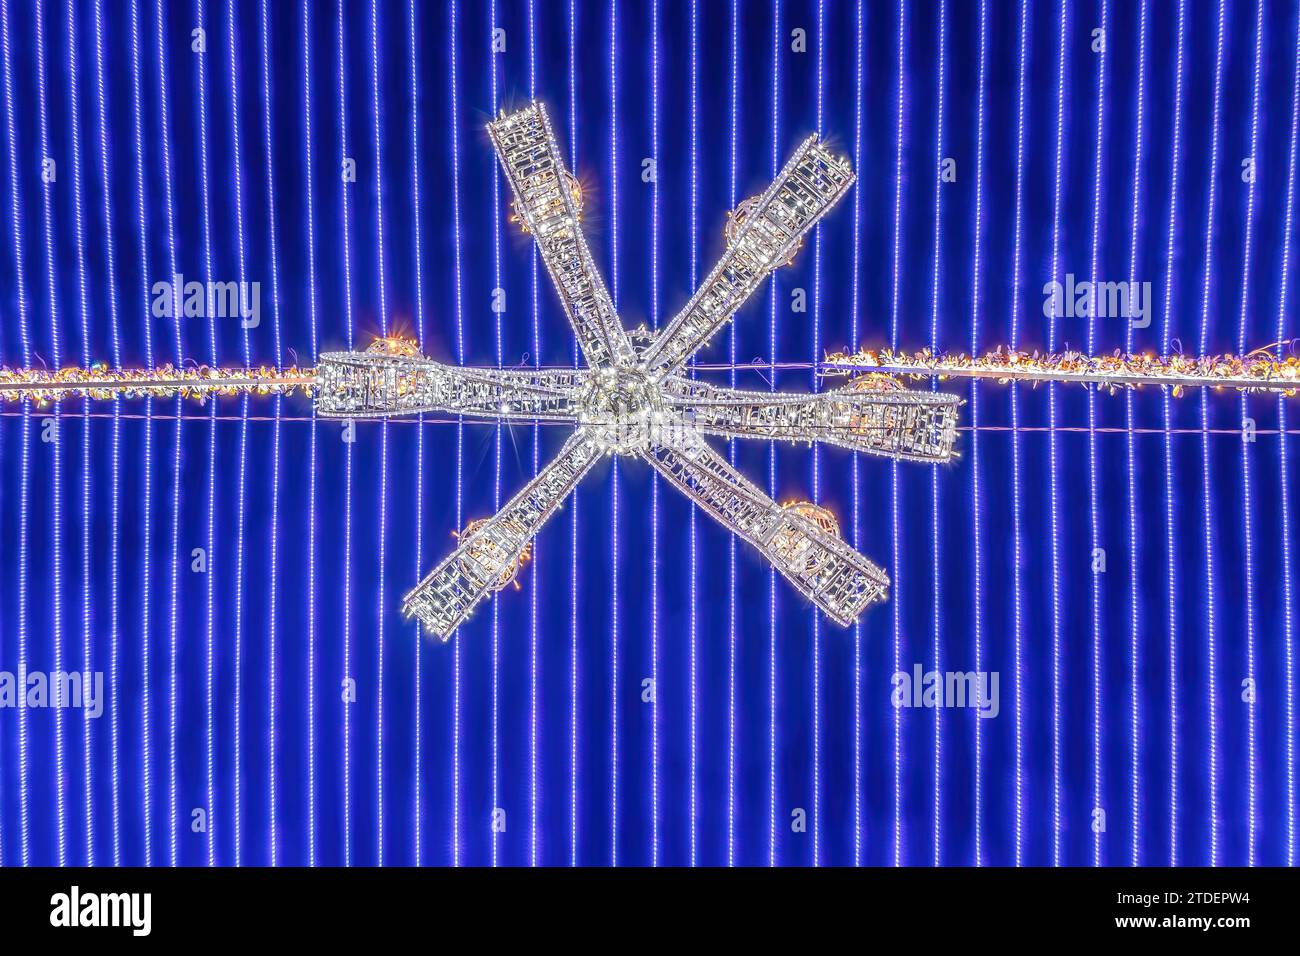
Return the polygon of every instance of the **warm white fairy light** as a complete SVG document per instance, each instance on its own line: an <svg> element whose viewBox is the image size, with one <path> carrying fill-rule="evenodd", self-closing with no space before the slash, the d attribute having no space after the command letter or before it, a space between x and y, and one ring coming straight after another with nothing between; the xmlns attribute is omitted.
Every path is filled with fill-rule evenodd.
<svg viewBox="0 0 1300 956"><path fill-rule="evenodd" d="M1149 386L1169 388L1176 397L1193 388L1275 393L1285 397L1300 395L1300 356L1280 357L1262 348L1243 357L1229 354L1199 358L1181 356L1052 354L1001 348L977 358L956 354L894 352L887 349L830 353L818 368L824 377L849 377L852 388L880 392L898 391L902 380L978 378L1002 383L1097 385L1112 393ZM204 403L212 397L293 395L316 396L339 386L339 381L320 381L321 368L172 366L116 369L97 363L88 368L0 368L0 401L33 402L38 408L72 398L182 398ZM745 401L726 401L735 396L770 399L769 393L721 390L697 381L682 386L673 375L664 382L677 398L693 394L714 396L697 410L697 427L708 433L728 434L733 428L756 434L773 427L780 433L769 436L788 441L807 441L788 420L791 412L804 419L809 427L835 426L834 403L806 395L775 396L787 411L758 427L745 423ZM587 371L534 365L526 377L504 370L496 385L523 389L521 401L500 401L494 411L510 418L569 418L541 412L561 405L539 392L529 392L530 383L568 389L586 381ZM862 450L865 419L846 409L850 426L843 434L818 438ZM397 337L386 337L371 345L391 355L394 348L418 359L418 348ZM448 373L448 367L420 359L413 364L435 378ZM888 403L949 404L908 392ZM468 414L489 414L490 401L470 397ZM385 412L371 407L369 414L409 414L414 407L403 394L401 407ZM334 353L326 359L347 364L363 353ZM452 372L480 373L488 370L450 368ZM487 376L471 373L480 388Z"/></svg>
<svg viewBox="0 0 1300 956"><path fill-rule="evenodd" d="M1178 397L1191 388L1206 388L1277 392L1289 395L1300 393L1300 357L1275 355L1270 349L1281 349L1290 343L1279 343L1239 356L1230 354L1199 357L1116 353L1094 356L1071 350L1057 353L1000 348L975 358L961 353L936 353L927 348L912 352L884 349L828 354L822 368L825 374L849 375L863 370L912 379L933 378L944 379L967 378L990 379L1001 383L1026 382L1032 385L1054 383L1096 384L1112 393L1144 386L1166 386Z"/></svg>

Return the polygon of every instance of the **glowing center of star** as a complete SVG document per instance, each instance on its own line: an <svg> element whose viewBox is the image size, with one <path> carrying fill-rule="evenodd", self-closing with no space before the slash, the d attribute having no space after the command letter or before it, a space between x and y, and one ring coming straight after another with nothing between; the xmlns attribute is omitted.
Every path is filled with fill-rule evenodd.
<svg viewBox="0 0 1300 956"><path fill-rule="evenodd" d="M607 368L593 372L577 397L579 420L586 425L597 441L609 451L619 454L630 454L646 449L654 439L654 434L663 422L663 401L660 387L639 370L632 368Z"/></svg>

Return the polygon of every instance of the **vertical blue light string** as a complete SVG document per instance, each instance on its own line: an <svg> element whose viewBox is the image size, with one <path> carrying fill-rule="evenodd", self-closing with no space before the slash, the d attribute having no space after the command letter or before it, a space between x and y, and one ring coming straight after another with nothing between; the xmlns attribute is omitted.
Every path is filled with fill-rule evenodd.
<svg viewBox="0 0 1300 956"><path fill-rule="evenodd" d="M1051 550L1052 721L1052 824L1051 829L1052 865L1060 866L1062 862L1061 833L1062 825L1061 651L1060 534L1059 507L1057 409L1057 384L1048 385L1049 421L1049 495ZM1066 0L1060 0L1059 19L1055 133L1051 278L1060 283L1063 186L1062 166L1064 145L1066 68L1066 30L1068 7ZM1054 308L1048 324L1048 350L1056 351L1058 312Z"/></svg>
<svg viewBox="0 0 1300 956"><path fill-rule="evenodd" d="M6 0L0 6L0 47L3 51L5 103L5 125L9 174L16 296L23 367L30 367L32 358L29 304L25 279L25 261L22 227L23 215L18 173L10 15L10 3ZM25 674L27 669L29 608L28 589L30 556L28 543L31 416L30 403L24 403L20 444L20 476L18 526L19 547L18 628L18 668ZM27 736L28 724L26 708L20 708L18 716L18 747L19 861L24 867L30 864L29 771Z"/></svg>
<svg viewBox="0 0 1300 956"><path fill-rule="evenodd" d="M1214 568L1213 515L1210 482L1209 390L1202 388L1201 393L1202 525L1205 566L1204 591L1206 606L1206 626L1208 739L1209 861L1212 867L1219 863L1219 771L1217 672L1217 616ZM1217 205L1217 171L1220 154L1220 123L1226 37L1226 3L1221 0L1218 4L1210 158L1208 170L1207 209L1200 315L1199 354L1204 355L1208 350L1210 304L1214 257L1214 233Z"/></svg>
<svg viewBox="0 0 1300 956"><path fill-rule="evenodd" d="M619 762L618 738L619 648L619 610L617 569L619 560L618 523L619 519L618 462L616 456L611 463L610 491L611 509L610 574L611 616L611 769L610 813L611 839L610 866L618 866L619 805L618 800ZM617 312L619 299L618 280L618 78L617 68L618 0L611 0L609 16L609 71L611 197L610 202L611 293L614 307Z"/></svg>
<svg viewBox="0 0 1300 956"><path fill-rule="evenodd" d="M862 780L863 766L862 703L862 625L859 619L853 627L853 865L862 866L864 825ZM865 60L866 54L864 24L866 15L862 5L858 5L855 20L855 67L854 170L863 170L863 113ZM861 228L862 224L861 205L862 188L853 190L853 221L850 322L850 351L856 353L860 347ZM855 550L860 549L860 494L859 455L853 454L851 458L852 516L852 543Z"/></svg>
<svg viewBox="0 0 1300 956"><path fill-rule="evenodd" d="M660 633L659 555L660 551L659 509L660 477L656 471L651 477L652 496L651 565L651 677L655 691L651 704L651 774L652 866L659 866L660 849L658 664ZM657 165L659 161L659 59L660 17L658 0L651 0L652 29L651 60L651 153L656 166L656 174L652 182L651 239L651 323L656 331L659 326L659 190Z"/></svg>
<svg viewBox="0 0 1300 956"><path fill-rule="evenodd" d="M1014 722L1015 726L1014 863L1018 867L1024 864L1025 773L1024 768L1024 675L1023 566L1024 554L1021 471L1020 407L1018 383L1012 383L1010 387L1012 434L1013 596L1013 634L1015 677ZM1017 62L1016 152L1015 201L1012 258L1012 300L1010 322L1010 348L1018 350L1022 302L1020 290L1023 279L1022 243L1023 239L1026 126L1026 103L1028 80L1028 40L1031 17L1029 0L1021 0L1019 7L1019 32Z"/></svg>
<svg viewBox="0 0 1300 956"><path fill-rule="evenodd" d="M178 697L176 690L176 661L179 625L179 581L180 565L179 542L181 509L181 463L183 414L182 399L178 396L175 401L175 425L171 499L169 607L168 638L169 645L168 704L168 864L176 866L178 814L175 764ZM158 0L155 10L159 86L161 143L163 155L168 270L169 278L176 276L176 243L169 125L170 86L166 65L166 35L163 0ZM181 323L173 316L175 327L175 364L179 369L185 360ZM146 746L144 751L145 779L151 778L152 750ZM146 862L152 865L151 839L146 835ZM149 703L146 699L143 703L146 726L149 718ZM146 660L145 684L152 684Z"/></svg>
<svg viewBox="0 0 1300 956"><path fill-rule="evenodd" d="M1282 587L1283 603L1282 626L1285 668L1284 683L1285 688L1286 824L1285 865L1295 866L1296 804L1296 766L1294 741L1295 719L1295 681L1293 567L1291 532L1293 514L1286 407L1287 397L1279 394L1278 405L1280 514L1279 527L1282 555ZM1277 319L1277 342L1286 341L1287 306L1290 298L1291 256L1294 225L1298 130L1300 126L1300 12L1298 12L1292 79L1291 113L1289 138L1287 192Z"/></svg>
<svg viewBox="0 0 1300 956"><path fill-rule="evenodd" d="M317 525L316 511L317 493L316 468L318 428L316 407L313 402L309 451L307 570L308 577L307 640L307 830L308 866L317 866L317 798L316 783L317 727L316 695L318 622L316 605ZM304 0L302 7L304 148L303 163L305 187L308 307L313 367L318 359L318 341L313 144L313 122L311 68L310 0Z"/></svg>
<svg viewBox="0 0 1300 956"><path fill-rule="evenodd" d="M342 677L344 681L356 680L352 674L352 506L354 422L350 420L345 423L345 479L343 603L343 659ZM352 866L352 799L351 795L352 747L350 702L344 700L343 717L343 756L342 767L344 850L344 866ZM354 347L354 336L352 267L351 263L349 182L342 177L342 210L341 232L344 267L346 342L349 351ZM344 0L339 0L337 11L338 73L337 84L339 103L340 157L344 165L349 158L347 150L347 106L345 85Z"/></svg>
<svg viewBox="0 0 1300 956"><path fill-rule="evenodd" d="M946 0L940 0L938 18L937 104L935 121L936 137L936 156L933 171L935 186L933 257L931 300L930 346L933 352L938 352L943 192L943 183L940 173L944 160L944 100L947 47ZM939 465L931 467L932 614L932 645L933 669L940 674L942 661L940 639L942 624L940 609L941 582L940 539ZM933 829L933 866L942 865L942 708L934 708L934 754L932 799ZM931 380L932 391L938 383Z"/></svg>
<svg viewBox="0 0 1300 956"><path fill-rule="evenodd" d="M60 405L56 403L51 410L54 441L49 442L52 461L51 484L51 541L52 575L50 586L52 613L52 639L54 671L63 671L62 632L62 560L62 476L60 444L62 428ZM48 296L47 306L50 334L51 366L61 368L60 328L52 213L52 182L46 182L42 192L45 262ZM55 773L54 786L58 866L67 866L67 812L65 802L65 782L64 711L60 709L55 712ZM38 100L41 156L45 158L51 157L49 141L43 4L38 4L35 13L35 23L38 69Z"/></svg>
<svg viewBox="0 0 1300 956"><path fill-rule="evenodd" d="M979 355L979 319L982 306L982 258L987 60L987 3L981 0L979 7L979 33L976 143L976 173L971 313L971 355ZM971 500L972 530L973 641L976 673L983 674L983 592L982 569L980 456L979 449L979 382L973 379L971 386L972 495ZM983 866L983 760L982 719L974 720L974 765L973 862L976 867Z"/></svg>
<svg viewBox="0 0 1300 956"><path fill-rule="evenodd" d="M529 768L530 788L529 811L529 866L538 866L540 837L539 824L539 668L538 583L536 553L537 543L534 539L534 557L530 569L529 606ZM541 352L537 252L536 243L530 246L530 308L532 328L532 350L534 372L540 369ZM528 0L527 9L529 101L536 101L536 25L534 0ZM540 464L540 424L535 420L532 427L532 476L538 475Z"/></svg>
<svg viewBox="0 0 1300 956"><path fill-rule="evenodd" d="M380 427L381 435L376 620L376 656L377 678L376 723L376 859L379 866L385 865L385 835L384 748L385 633L386 611L385 587L388 493L388 422L385 418ZM370 42L372 93L371 102L374 133L376 214L376 278L381 336L388 337L390 329L387 301L384 210L381 138L382 134L379 100L378 0L372 0L370 15Z"/></svg>
<svg viewBox="0 0 1300 956"><path fill-rule="evenodd" d="M281 436L282 397L276 394L274 401L271 489L270 567L268 617L268 707L267 752L268 780L267 786L269 863L275 867L279 862L278 774L278 659L279 561L280 446ZM283 364L279 301L279 262L271 116L270 47L269 11L267 0L262 0L260 14L261 64L265 177L271 266L271 285L272 327L276 368L281 371Z"/></svg>
<svg viewBox="0 0 1300 956"><path fill-rule="evenodd" d="M769 742L768 764L769 780L768 803L769 807L768 866L775 867L777 858L777 710L778 698L776 588L776 570L769 567L768 582L769 624L769 724L768 728ZM778 175L780 98L781 0L774 0L772 45L771 168L773 179ZM769 390L776 391L777 283L775 275L770 282L769 313ZM777 457L776 445L770 441L768 455L768 495L775 496Z"/></svg>
<svg viewBox="0 0 1300 956"><path fill-rule="evenodd" d="M897 69L897 97L895 123L895 155L892 252L890 347L897 350L901 285L902 203L904 135L904 115L906 96L906 0L898 0ZM892 634L893 674L901 670L902 624L902 605L900 581L902 573L899 492L899 463L891 460L891 526L893 581L892 610ZM903 822L902 795L902 709L895 707L893 723L893 866L901 866L903 858L902 826Z"/></svg>
<svg viewBox="0 0 1300 956"><path fill-rule="evenodd" d="M450 101L450 118L452 178L454 303L456 332L456 354L458 364L464 365L465 355L463 312L462 256L462 235L460 213L460 163L459 128L460 102L457 69L456 40L458 24L458 9L456 0L450 0L448 38ZM461 830L460 795L461 761L459 741L461 720L461 669L460 642L456 640L453 644L451 740L452 744L451 857L453 866L461 866ZM464 425L463 417L458 417L457 426L455 513L455 528L463 528Z"/></svg>
<svg viewBox="0 0 1300 956"><path fill-rule="evenodd" d="M735 866L736 838L736 692L737 619L736 592L736 541L734 534L728 536L728 659L727 699L728 707L727 793L727 866ZM730 6L729 139L729 208L736 209L737 196L738 84L739 0L733 0ZM728 346L730 365L730 386L736 386L737 330L733 320L728 331ZM736 465L736 444L734 438L727 441L729 462Z"/></svg>
<svg viewBox="0 0 1300 956"><path fill-rule="evenodd" d="M408 0L407 16L411 107L410 117L414 280L415 290L417 344L421 355L425 354L423 252L421 221L420 163L418 121L420 99L416 39L416 0ZM426 645L421 633L421 626L418 619L412 627L414 640L413 791L412 829L413 833L413 861L416 866L423 865L422 814L423 800L423 661ZM422 412L418 417L415 484L415 579L419 580L423 574L424 430L424 416Z"/></svg>
<svg viewBox="0 0 1300 956"><path fill-rule="evenodd" d="M491 610L491 797L493 812L501 806L500 793L499 715L500 654L500 609L498 599L493 594ZM491 0L488 9L489 64L491 113L494 118L498 115L499 107L497 64L497 53L489 45L498 20L495 0ZM501 502L502 426L499 419L494 428L494 469L493 502L494 515L499 509ZM500 225L500 215L492 215L494 295L503 295ZM495 332L497 366L501 367L504 361L503 340L504 329L501 311L496 311ZM501 171L497 168L492 174L492 209L499 209ZM491 863L495 868L499 861L499 830L494 826L491 831Z"/></svg>
<svg viewBox="0 0 1300 956"><path fill-rule="evenodd" d="M70 1L67 8L67 27L69 78L69 112L73 183L73 227L76 252L77 283L83 369L91 365L91 349L87 287L87 262L83 208L84 184L80 137L81 94L79 80L77 15ZM91 399L83 400L81 485L82 662L83 673L92 674L91 568L90 541L91 457L90 453ZM84 718L82 739L85 846L85 864L95 866L92 724ZM116 306L110 278L109 298L111 314L115 316Z"/></svg>
<svg viewBox="0 0 1300 956"><path fill-rule="evenodd" d="M1256 617L1253 502L1253 482L1250 452L1253 442L1242 440L1241 447L1243 533L1243 561L1246 637L1246 678L1253 688L1256 682ZM1256 704L1252 699L1247 708L1247 861L1250 866L1256 865L1257 822L1258 801L1257 724ZM1252 260L1256 196L1255 179L1253 175L1247 183L1247 203L1244 227L1241 296L1238 336L1238 354L1245 355L1247 350L1249 283ZM1253 163L1258 163L1259 125L1263 52L1264 15L1262 0L1256 0L1252 80L1250 156ZM1249 395L1243 391L1239 397L1244 429L1247 418Z"/></svg>
<svg viewBox="0 0 1300 956"><path fill-rule="evenodd" d="M1169 717L1170 729L1169 752L1169 866L1178 866L1178 838L1179 816L1178 785L1180 746L1178 731L1178 639L1176 557L1176 516L1171 398L1170 389L1162 389L1166 552L1166 582L1169 666ZM1184 96L1184 63L1186 32L1186 1L1180 0L1178 6L1173 127L1170 162L1170 196L1165 255L1166 278L1160 354L1165 357L1170 355L1173 293L1175 282L1175 243L1178 221L1178 202L1181 173L1181 149Z"/></svg>
<svg viewBox="0 0 1300 956"><path fill-rule="evenodd" d="M141 696L140 705L141 783L143 863L152 864L152 839L153 803L151 774L152 754L150 721L151 709L151 591L153 536L152 508L153 472L152 446L153 438L153 397L146 397L144 404L143 465L141 479L140 515L142 548L141 561L141 609L140 628L141 650ZM140 10L138 4L131 4L131 49L133 145L135 159L137 212L140 249L141 310L146 368L154 368L152 327L149 320L151 304L144 167L142 83L143 69L140 42Z"/></svg>
<svg viewBox="0 0 1300 956"><path fill-rule="evenodd" d="M242 817L243 799L242 774L243 702L243 657L245 546L246 514L245 499L247 478L248 395L244 393L240 402L240 435L237 498L234 619L234 713L233 766L232 779L233 811L232 830L235 867L242 866ZM243 182L241 156L239 73L236 63L235 6L233 0L228 9L228 39L230 54L228 64L231 113L231 157L233 166L236 230L241 312L246 286L246 258L244 224ZM250 328L241 320L242 357L245 367L251 367ZM210 854L210 865L215 865L215 860Z"/></svg>
<svg viewBox="0 0 1300 956"><path fill-rule="evenodd" d="M691 867L698 865L699 809L698 708L698 611L697 508L691 507L688 530L689 554L688 577L689 605L689 679L690 691L689 714L689 857ZM690 227L691 231L689 288L694 289L698 280L698 258L699 102L698 68L699 50L699 0L691 0L690 15L690 74L689 83L690 105ZM696 359L692 354L691 365L693 375Z"/></svg>
<svg viewBox="0 0 1300 956"><path fill-rule="evenodd" d="M569 752L569 866L578 866L578 708L578 582L579 500L575 491L571 503L570 554L570 595ZM567 26L568 88L570 166L577 176L576 131L576 0L569 0ZM572 344L572 359L575 369L579 364L579 344L575 333Z"/></svg>
<svg viewBox="0 0 1300 956"><path fill-rule="evenodd" d="M1101 552L1100 509L1096 439L1096 409L1097 387L1088 388L1089 487L1089 517L1091 552L1094 564L1090 580L1090 597L1092 657L1092 807L1103 808L1102 754L1104 739L1101 701L1102 685L1101 582L1096 563ZM1090 257L1090 276L1093 292L1088 314L1086 346L1089 355L1096 355L1097 285L1100 279L1099 270L1103 196L1102 170L1106 111L1105 99L1107 54L1105 40L1108 23L1108 4L1103 0L1100 9L1101 46L1097 53L1097 96L1092 193L1093 200ZM1093 827L1093 866L1102 866L1104 829Z"/></svg>
<svg viewBox="0 0 1300 956"><path fill-rule="evenodd" d="M207 866L216 865L216 699L216 652L215 617L216 467L217 400L211 398L209 406L208 451L204 577L205 590L205 746L207 826L206 835ZM209 184L207 98L204 64L206 52L194 60L199 98L198 136L200 155L204 269L207 283L215 281L212 259L212 239ZM179 690L179 636L173 630L171 653L171 698L170 756L172 784L171 866L179 865L178 837L181 827L177 793L179 734L178 702ZM212 367L218 367L216 320L209 314L209 360ZM195 21L206 34L203 0L197 0ZM238 827L236 823L234 845L238 853ZM183 415L178 398L177 417ZM178 445L177 475L179 480L179 452ZM234 797L238 805L238 788Z"/></svg>
<svg viewBox="0 0 1300 956"><path fill-rule="evenodd" d="M813 867L821 866L821 679L820 612L815 607L811 610L812 654L813 819L812 823ZM822 225L818 223L814 228L813 317L811 334L810 383L813 393L819 390L818 364L820 357ZM824 135L824 95L825 73L824 51L826 44L824 0L819 0L817 10L816 127L819 135ZM820 446L814 442L811 451L811 479L813 503L820 504Z"/></svg>
<svg viewBox="0 0 1300 956"><path fill-rule="evenodd" d="M1138 535L1134 397L1133 390L1127 390L1125 397L1129 550L1130 560L1129 589L1130 631L1130 831L1131 835L1130 862L1132 866L1140 865L1141 778L1140 695L1140 631L1141 621L1138 584ZM1135 93L1135 117L1132 208L1130 223L1129 273L1130 290L1137 288L1138 246L1144 152L1148 4L1142 0L1139 12L1138 61L1137 87ZM1133 322L1126 324L1125 350L1128 355L1134 352Z"/></svg>
<svg viewBox="0 0 1300 956"><path fill-rule="evenodd" d="M110 612L109 624L110 738L110 810L112 829L112 857L114 866L122 866L120 772L120 712L118 704L118 687L120 644L120 616L119 612L121 519L119 501L120 477L121 401L116 396L113 400L113 418L111 439L110 506ZM106 259L110 289L109 296L113 369L121 370L120 322L117 293L117 276L111 195L104 69L105 54L102 0L96 0L94 8L95 30L95 72L101 183L103 187Z"/></svg>

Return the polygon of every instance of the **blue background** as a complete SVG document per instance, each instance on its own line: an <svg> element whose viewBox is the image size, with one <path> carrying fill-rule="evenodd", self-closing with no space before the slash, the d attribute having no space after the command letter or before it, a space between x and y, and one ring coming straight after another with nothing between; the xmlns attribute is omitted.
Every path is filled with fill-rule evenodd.
<svg viewBox="0 0 1300 956"><path fill-rule="evenodd" d="M0 710L0 863L193 864L1285 864L1295 862L1294 436L1278 438L1285 404L1270 396L1121 394L946 383L966 396L957 462L936 468L742 441L735 460L779 499L816 498L838 515L846 537L892 573L892 599L845 632L816 615L752 553L634 462L601 465L538 539L534 563L445 646L422 638L397 613L401 595L454 544L450 533L504 501L558 447L567 429L446 422L358 423L352 444L303 397L65 404L46 443L48 410L7 406L0 421L0 670L103 669L111 701L97 722L74 712ZM854 162L860 181L804 250L700 357L701 364L799 363L774 375L782 391L817 387L807 363L852 345L1223 352L1296 335L1294 253L1296 7L1250 3L955 2L898 4L728 3L343 4L235 4L5 3L0 360L9 366L300 363L398 329L440 360L500 365L573 363L573 339L528 241L514 227L483 123L498 110L542 98L586 192L585 230L628 327L666 322L721 251L725 211L763 187L801 138L817 129ZM152 318L148 287L172 274L261 282L262 324ZM1042 285L1064 275L1151 282L1152 325L1128 334L1122 319L1044 319ZM1000 673L1000 714L892 708L890 674L914 665ZM763 389L772 371L699 372ZM939 183L943 157L956 160L956 182ZM1242 415L1255 419L1257 441L1241 442ZM505 29L505 52L491 53L491 26ZM342 182L342 157L356 159L357 182ZM1091 48L1105 14L1105 58Z"/></svg>

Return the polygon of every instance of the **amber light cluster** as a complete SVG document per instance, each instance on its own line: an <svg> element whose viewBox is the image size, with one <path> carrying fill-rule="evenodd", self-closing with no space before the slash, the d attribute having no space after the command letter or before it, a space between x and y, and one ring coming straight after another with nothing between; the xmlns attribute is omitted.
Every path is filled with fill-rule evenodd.
<svg viewBox="0 0 1300 956"><path fill-rule="evenodd" d="M1045 353L1010 350L1001 347L978 358L962 354L933 353L929 348L909 353L887 349L829 354L825 360L824 375L849 375L861 370L915 378L989 378L1006 384L1015 381L1092 383L1106 388L1111 392L1148 385L1169 386L1176 397L1191 387L1229 388L1244 391L1272 391L1294 396L1300 389L1300 359L1294 356L1281 358L1261 348L1243 357L1229 354L1197 358L1185 356L1126 355L1118 350L1109 355L1090 356L1077 352Z"/></svg>
<svg viewBox="0 0 1300 956"><path fill-rule="evenodd" d="M57 370L0 368L0 400L15 401L29 400L39 406L66 399L80 397L103 400L142 397L167 398L176 396L203 401L209 396L260 395L311 394L316 381L314 369L260 367L256 368L216 368L203 365L183 368L166 365L153 369L112 369L100 363L87 368L74 367Z"/></svg>
<svg viewBox="0 0 1300 956"><path fill-rule="evenodd" d="M485 526L491 518L479 518L470 521L461 532L452 532L453 537L465 540L469 546L461 562L463 573L473 574L475 568L489 562L503 569L488 586L490 591L498 592L513 584L514 590L522 590L517 580L518 574L532 560L532 541L527 542L519 553L514 555L499 553L490 538L475 537L475 533Z"/></svg>

